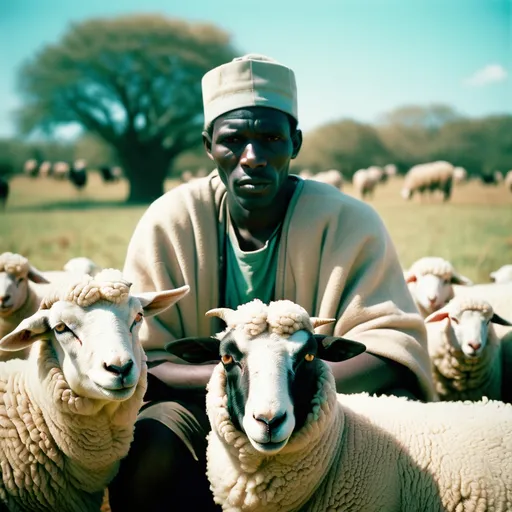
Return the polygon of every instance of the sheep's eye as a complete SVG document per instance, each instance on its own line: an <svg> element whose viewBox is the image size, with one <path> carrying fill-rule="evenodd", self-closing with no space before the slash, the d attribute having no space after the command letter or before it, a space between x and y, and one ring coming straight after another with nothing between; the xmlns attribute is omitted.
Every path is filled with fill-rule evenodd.
<svg viewBox="0 0 512 512"><path fill-rule="evenodd" d="M143 314L140 312L138 313L137 313L132 324L130 328L130 331L132 331L132 330L135 326L136 325L141 322L143 318Z"/></svg>
<svg viewBox="0 0 512 512"><path fill-rule="evenodd" d="M54 330L58 333L62 333L70 330L69 329L69 328L62 322L55 325Z"/></svg>
<svg viewBox="0 0 512 512"><path fill-rule="evenodd" d="M22 278L21 276L17 281L17 285L21 284L24 280L23 276Z"/></svg>
<svg viewBox="0 0 512 512"><path fill-rule="evenodd" d="M232 363L233 361L233 357L230 355L226 354L221 357L222 364L228 365Z"/></svg>
<svg viewBox="0 0 512 512"><path fill-rule="evenodd" d="M309 362L313 361L315 359L315 355L310 353L309 353L305 355L304 359Z"/></svg>
<svg viewBox="0 0 512 512"><path fill-rule="evenodd" d="M450 320L456 324L460 323L459 322L458 319L454 317L450 317Z"/></svg>

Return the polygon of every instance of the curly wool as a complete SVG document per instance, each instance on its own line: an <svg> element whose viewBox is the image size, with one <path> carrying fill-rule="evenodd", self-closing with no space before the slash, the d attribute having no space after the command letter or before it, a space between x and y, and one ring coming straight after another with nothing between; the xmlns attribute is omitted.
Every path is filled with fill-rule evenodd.
<svg viewBox="0 0 512 512"><path fill-rule="evenodd" d="M448 322L439 330L427 324L429 342L428 347L432 365L434 385L441 400L446 401L469 400L479 400L485 396L491 399L500 400L502 380L501 343L492 325L489 325L487 333L487 342L482 354L477 358L469 358L449 340L451 335ZM487 322L493 316L493 310L490 304L484 300L474 297L454 297L443 309L455 316L461 315L463 311L479 311Z"/></svg>
<svg viewBox="0 0 512 512"><path fill-rule="evenodd" d="M12 512L42 511L77 512L99 511L101 505L104 489L116 474L120 460L127 455L133 436L133 426L146 389L146 364L142 364L142 372L134 395L126 401L111 403L105 406L105 402L78 396L69 388L50 344L42 341L35 343L28 361L14 360L0 366L0 460L2 460L0 485L0 498Z"/></svg>
<svg viewBox="0 0 512 512"><path fill-rule="evenodd" d="M254 449L244 433L236 429L230 420L225 389L226 376L222 365L216 366L208 387L207 410L212 429L208 436L207 471L215 501L226 511L296 512L303 510L318 512L341 510L348 512L368 512L426 510L434 512L468 510L492 510L504 512L512 509L512 406L495 401L422 403L392 396L371 397L366 393L336 396L334 380L326 364L319 362L323 367L312 412L308 417L305 428L293 435L285 448L277 456L265 457Z"/></svg>
<svg viewBox="0 0 512 512"><path fill-rule="evenodd" d="M19 254L9 252L5 252L0 255L0 272L6 272L9 274L21 277L27 277L29 270L29 264L28 259L23 256Z"/></svg>
<svg viewBox="0 0 512 512"><path fill-rule="evenodd" d="M104 269L93 277L89 275L83 275L79 281L71 284L66 288L62 289L56 288L44 298L39 309L49 309L55 303L60 300L73 302L82 307L87 307L101 300L104 300L116 304L121 304L128 301L130 289L130 283L123 278L121 271L114 269Z"/></svg>
<svg viewBox="0 0 512 512"><path fill-rule="evenodd" d="M452 264L448 261L439 257L423 257L412 264L409 270L410 274L421 275L434 275L443 279L450 280L456 273L456 272Z"/></svg>

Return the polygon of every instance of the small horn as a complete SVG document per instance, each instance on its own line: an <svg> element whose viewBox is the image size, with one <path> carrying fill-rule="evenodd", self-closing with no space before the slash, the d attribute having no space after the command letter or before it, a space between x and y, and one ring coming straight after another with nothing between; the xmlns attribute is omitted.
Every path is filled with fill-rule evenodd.
<svg viewBox="0 0 512 512"><path fill-rule="evenodd" d="M221 318L224 322L228 323L228 317L235 311L229 308L215 308L217 309L212 309L206 312L205 315L207 317L213 317L215 316Z"/></svg>
<svg viewBox="0 0 512 512"><path fill-rule="evenodd" d="M311 317L310 320L313 327L314 328L320 327L320 326L335 322L337 320L332 318L327 318Z"/></svg>

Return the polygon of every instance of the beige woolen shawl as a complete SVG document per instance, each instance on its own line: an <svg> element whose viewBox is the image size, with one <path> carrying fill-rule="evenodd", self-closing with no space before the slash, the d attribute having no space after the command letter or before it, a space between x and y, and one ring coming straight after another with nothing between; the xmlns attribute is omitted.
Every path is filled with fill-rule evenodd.
<svg viewBox="0 0 512 512"><path fill-rule="evenodd" d="M395 248L381 219L372 207L323 183L296 178L301 189L294 208L289 210L284 221L280 242L274 300L289 299L303 306L310 315L338 319L336 323L319 327L316 332L347 337L366 344L368 352L391 359L408 367L416 375L426 400L432 399L433 389L424 323L417 311L405 282ZM166 193L149 206L136 227L128 248L124 271L125 277L132 282L133 293L169 289L188 284L191 289L189 294L168 310L157 316L146 319L141 328L140 337L150 362L164 359L180 362L164 350L164 345L173 339L192 336L209 336L222 329L217 318L211 319L204 316L206 311L219 306L219 263L221 259L226 215L226 189L214 170L209 176L179 186Z"/></svg>

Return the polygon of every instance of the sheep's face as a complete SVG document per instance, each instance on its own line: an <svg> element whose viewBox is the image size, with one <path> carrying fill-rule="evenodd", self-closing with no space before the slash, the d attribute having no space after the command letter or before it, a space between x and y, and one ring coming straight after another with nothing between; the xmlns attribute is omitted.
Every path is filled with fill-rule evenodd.
<svg viewBox="0 0 512 512"><path fill-rule="evenodd" d="M287 338L265 331L255 337L248 337L242 328L226 330L217 338L190 338L171 342L165 347L169 352L189 362L202 363L220 358L226 377L225 393L227 397L227 407L231 421L236 428L245 433L255 449L266 455L276 454L285 447L293 433L299 431L304 425L314 405L313 401L318 392L319 382L320 359L335 361L347 360L363 352L365 345L341 338L333 338L303 330L298 330Z"/></svg>
<svg viewBox="0 0 512 512"><path fill-rule="evenodd" d="M453 289L451 279L445 276L441 277L433 274L416 275L414 279L407 282L414 282L414 285L411 289L416 302L429 314L443 307L450 299L453 295Z"/></svg>
<svg viewBox="0 0 512 512"><path fill-rule="evenodd" d="M469 358L476 358L482 355L485 350L487 342L488 327L492 316L484 314L484 312L475 310L465 310L457 314L450 314L449 319L453 336L450 337L455 349L460 350Z"/></svg>
<svg viewBox="0 0 512 512"><path fill-rule="evenodd" d="M117 304L102 299L86 307L82 307L73 302L62 300L54 302L49 309L40 309L32 316L22 321L14 331L0 340L0 349L10 351L22 350L35 341L42 340L51 344L59 365L70 389L81 397L111 401L118 401L127 399L132 396L140 377L145 358L138 336L140 325L144 317L151 316L165 310L188 293L189 287L185 286L174 290L146 293L128 297Z"/></svg>
<svg viewBox="0 0 512 512"><path fill-rule="evenodd" d="M28 275L13 274L3 271L0 274L0 317L9 315L23 306L27 298L28 290Z"/></svg>
<svg viewBox="0 0 512 512"><path fill-rule="evenodd" d="M402 188L401 190L401 194L402 198L407 200L411 198L412 196L412 192L410 189L406 188Z"/></svg>
<svg viewBox="0 0 512 512"><path fill-rule="evenodd" d="M78 395L90 398L116 400L125 400L133 394L141 373L142 352L138 342L138 331L143 318L143 309L138 300L131 298L127 304L117 305L105 301L101 301L86 308L82 308L73 303L62 301L55 303L49 311L48 322L50 338L65 378L70 388Z"/></svg>
<svg viewBox="0 0 512 512"><path fill-rule="evenodd" d="M490 273L490 278L492 282L499 283L505 283L512 282L512 265L508 264L503 266L499 269Z"/></svg>

